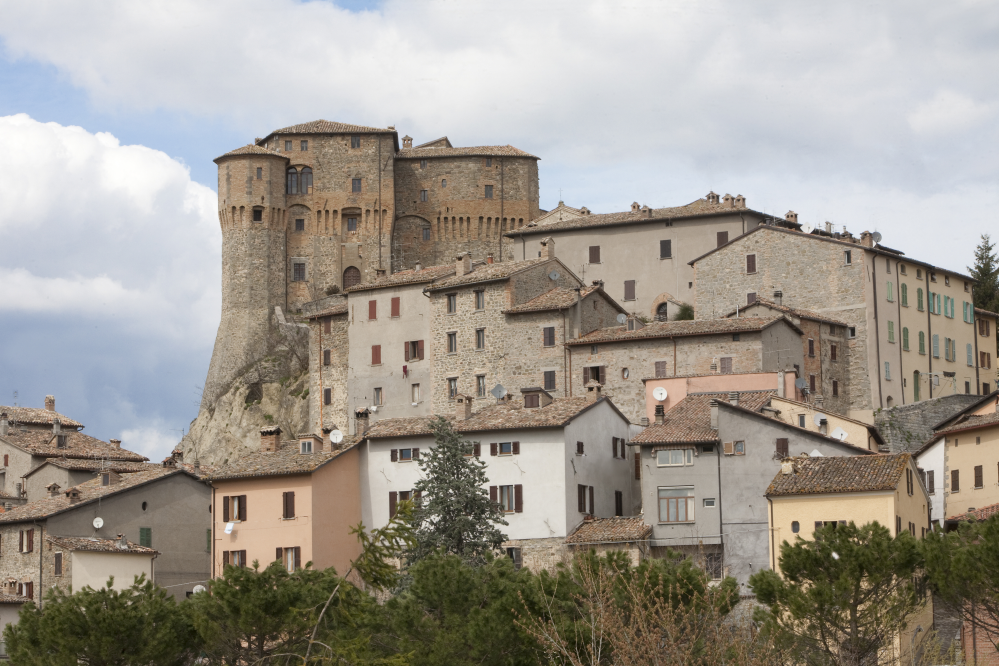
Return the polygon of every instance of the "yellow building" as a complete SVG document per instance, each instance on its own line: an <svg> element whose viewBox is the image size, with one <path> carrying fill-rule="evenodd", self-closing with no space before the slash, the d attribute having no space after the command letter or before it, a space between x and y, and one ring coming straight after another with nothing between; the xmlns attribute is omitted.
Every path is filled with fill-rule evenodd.
<svg viewBox="0 0 999 666"><path fill-rule="evenodd" d="M783 421L810 431L833 437L850 444L876 452L885 442L875 426L825 410L821 406L797 401L782 397L773 397L770 406L779 411L777 417Z"/></svg>
<svg viewBox="0 0 999 666"><path fill-rule="evenodd" d="M988 394L998 386L999 368L996 364L997 353L998 353L996 336L999 325L999 314L975 307L976 331L976 347L979 381L982 394Z"/></svg>
<svg viewBox="0 0 999 666"><path fill-rule="evenodd" d="M943 478L944 506L942 515L946 517L957 516L999 502L999 474L997 466L999 459L999 415L995 402L981 406L977 413L966 416L936 435L937 441L943 439Z"/></svg>
<svg viewBox="0 0 999 666"><path fill-rule="evenodd" d="M782 542L793 542L797 536L810 541L814 530L824 525L853 523L862 525L876 521L889 528L894 536L905 530L917 538L923 538L928 528L928 495L912 456L906 452L901 454L846 457L803 457L786 460L766 491L769 509L770 545L770 566L779 573L779 550ZM902 635L897 636L894 642L892 663L910 663L910 650L922 642L933 622L932 605L929 601L910 618Z"/></svg>

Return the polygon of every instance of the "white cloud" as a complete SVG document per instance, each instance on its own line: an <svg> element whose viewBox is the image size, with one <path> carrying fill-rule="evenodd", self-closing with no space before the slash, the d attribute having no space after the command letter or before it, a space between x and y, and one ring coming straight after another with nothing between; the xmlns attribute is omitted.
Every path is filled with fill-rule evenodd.
<svg viewBox="0 0 999 666"><path fill-rule="evenodd" d="M980 104L966 96L951 90L941 90L930 99L918 105L908 117L908 121L913 130L919 134L950 133L973 129L995 114L995 105Z"/></svg>
<svg viewBox="0 0 999 666"><path fill-rule="evenodd" d="M119 437L122 442L122 447L141 454L148 457L151 462L158 462L167 456L180 441L181 433L170 431L163 422L158 421L154 425L122 430Z"/></svg>
<svg viewBox="0 0 999 666"><path fill-rule="evenodd" d="M23 114L0 118L0 150L5 155L0 167L0 242L6 250L0 257L0 311L57 313L65 316L102 318L139 334L155 338L174 337L196 342L213 336L219 315L220 253L221 235L217 224L215 192L191 180L187 167L163 153L141 146L123 146L111 135L50 123L40 123Z"/></svg>

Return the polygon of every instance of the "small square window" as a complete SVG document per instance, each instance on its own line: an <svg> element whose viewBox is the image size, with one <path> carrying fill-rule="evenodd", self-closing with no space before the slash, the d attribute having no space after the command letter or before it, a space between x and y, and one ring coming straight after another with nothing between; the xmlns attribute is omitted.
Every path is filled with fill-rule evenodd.
<svg viewBox="0 0 999 666"><path fill-rule="evenodd" d="M425 190L420 190L420 201L423 202L427 202L428 200L428 190L423 189Z"/></svg>
<svg viewBox="0 0 999 666"><path fill-rule="evenodd" d="M263 210L259 208L255 208L253 211L253 222L262 222Z"/></svg>
<svg viewBox="0 0 999 666"><path fill-rule="evenodd" d="M261 178L262 180L262 168L257 166L256 171L256 179L260 180Z"/></svg>
<svg viewBox="0 0 999 666"><path fill-rule="evenodd" d="M409 448L399 449L399 461L413 461L413 449Z"/></svg>
<svg viewBox="0 0 999 666"><path fill-rule="evenodd" d="M420 384L416 383L411 385L411 400L414 405L420 403Z"/></svg>
<svg viewBox="0 0 999 666"><path fill-rule="evenodd" d="M352 193L359 193L362 191L361 178L352 178Z"/></svg>
<svg viewBox="0 0 999 666"><path fill-rule="evenodd" d="M485 185L485 198L488 199L492 199L493 197L493 185Z"/></svg>
<svg viewBox="0 0 999 666"><path fill-rule="evenodd" d="M447 186L447 182L446 179L442 179L441 183L441 187L444 188L448 187Z"/></svg>
<svg viewBox="0 0 999 666"><path fill-rule="evenodd" d="M852 263L852 250L845 250L844 253L844 264L847 265L851 265Z"/></svg>
<svg viewBox="0 0 999 666"><path fill-rule="evenodd" d="M358 224L358 218L354 217L347 217L347 231L350 233L356 233Z"/></svg>
<svg viewBox="0 0 999 666"><path fill-rule="evenodd" d="M740 341L740 335L739 333L735 333L733 334L732 335L732 340L735 341Z"/></svg>
<svg viewBox="0 0 999 666"><path fill-rule="evenodd" d="M580 441L577 441L576 451L576 455L580 455L581 456L585 454L585 447L584 442Z"/></svg>
<svg viewBox="0 0 999 666"><path fill-rule="evenodd" d="M287 139L284 143L284 147L285 151L289 152L292 151L292 141Z"/></svg>
<svg viewBox="0 0 999 666"><path fill-rule="evenodd" d="M500 442L498 446L498 451L499 455L512 455L513 451L512 442Z"/></svg>
<svg viewBox="0 0 999 666"><path fill-rule="evenodd" d="M293 265L293 281L306 281L306 267L305 263L299 262L295 262Z"/></svg>
<svg viewBox="0 0 999 666"><path fill-rule="evenodd" d="M308 150L308 140L301 140L300 144L300 148L303 152Z"/></svg>
<svg viewBox="0 0 999 666"><path fill-rule="evenodd" d="M295 232L301 232L305 231L305 219L295 219Z"/></svg>
<svg viewBox="0 0 999 666"><path fill-rule="evenodd" d="M849 327L847 328L848 334L848 338L855 338L856 336L856 328L854 327Z"/></svg>
<svg viewBox="0 0 999 666"><path fill-rule="evenodd" d="M449 398L454 399L457 395L458 390L457 387L457 378L449 378L447 381Z"/></svg>
<svg viewBox="0 0 999 666"><path fill-rule="evenodd" d="M556 389L556 371L552 370L553 371L544 371L544 387L546 391L551 391Z"/></svg>
<svg viewBox="0 0 999 666"><path fill-rule="evenodd" d="M427 160L423 159L424 160L420 160L420 169L426 169L427 165Z"/></svg>
<svg viewBox="0 0 999 666"><path fill-rule="evenodd" d="M950 284L950 278L949 276L945 276L945 286L949 286Z"/></svg>
<svg viewBox="0 0 999 666"><path fill-rule="evenodd" d="M312 440L300 440L300 449L302 454L311 454L313 451L312 444Z"/></svg>
<svg viewBox="0 0 999 666"><path fill-rule="evenodd" d="M351 148L356 149L361 147L361 136L351 136Z"/></svg>
<svg viewBox="0 0 999 666"><path fill-rule="evenodd" d="M428 227L426 227L422 229L422 239L425 241L430 241L431 239L431 229Z"/></svg>
<svg viewBox="0 0 999 666"><path fill-rule="evenodd" d="M703 498L703 506L707 508L714 508L716 505L716 498Z"/></svg>
<svg viewBox="0 0 999 666"><path fill-rule="evenodd" d="M475 300L475 310L485 310L485 304L484 291L480 290L474 292Z"/></svg>
<svg viewBox="0 0 999 666"><path fill-rule="evenodd" d="M598 353L598 345L594 345L596 344L590 346L590 354L593 355L597 355Z"/></svg>

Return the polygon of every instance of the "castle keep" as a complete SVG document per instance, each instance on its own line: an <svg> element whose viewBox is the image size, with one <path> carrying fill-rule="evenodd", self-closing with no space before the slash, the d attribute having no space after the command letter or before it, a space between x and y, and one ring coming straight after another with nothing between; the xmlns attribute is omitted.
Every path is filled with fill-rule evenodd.
<svg viewBox="0 0 999 666"><path fill-rule="evenodd" d="M411 137L399 138L394 127L376 128L318 120L277 130L263 138L218 157L219 218L223 234L222 317L202 398L202 408L209 408L240 377L282 343L277 311L296 312L307 302L418 264L431 265L450 262L457 253L468 252L475 260L504 260L504 233L521 228L539 216L537 157L508 145L455 148L446 137L413 148Z"/></svg>

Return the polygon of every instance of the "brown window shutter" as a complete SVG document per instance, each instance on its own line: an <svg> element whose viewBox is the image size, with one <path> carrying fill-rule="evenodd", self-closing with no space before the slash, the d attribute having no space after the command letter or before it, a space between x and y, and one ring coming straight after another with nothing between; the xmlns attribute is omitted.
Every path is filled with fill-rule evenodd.
<svg viewBox="0 0 999 666"><path fill-rule="evenodd" d="M626 280L624 283L624 300L635 300L635 284L636 284L634 280Z"/></svg>
<svg viewBox="0 0 999 666"><path fill-rule="evenodd" d="M33 552L34 530L33 528L28 530L27 548L27 552Z"/></svg>
<svg viewBox="0 0 999 666"><path fill-rule="evenodd" d="M589 263L600 263L600 246L589 246Z"/></svg>
<svg viewBox="0 0 999 666"><path fill-rule="evenodd" d="M617 457L618 459L618 450L617 446L618 438L614 437L612 437L612 457L616 459Z"/></svg>
<svg viewBox="0 0 999 666"><path fill-rule="evenodd" d="M400 317L400 297L393 297L391 300L391 317Z"/></svg>
<svg viewBox="0 0 999 666"><path fill-rule="evenodd" d="M394 491L389 492L389 507L390 519L395 517L397 505L398 497L398 493Z"/></svg>
<svg viewBox="0 0 999 666"><path fill-rule="evenodd" d="M414 460L418 460L419 458L420 452L419 448L413 448L412 451L412 459Z"/></svg>
<svg viewBox="0 0 999 666"><path fill-rule="evenodd" d="M951 492L957 492L960 490L959 477L959 470L952 470L951 475Z"/></svg>
<svg viewBox="0 0 999 666"><path fill-rule="evenodd" d="M516 513L523 513L523 492L521 483L514 485L514 509Z"/></svg>
<svg viewBox="0 0 999 666"><path fill-rule="evenodd" d="M407 342L404 342L404 360L408 362L409 360L410 362L410 344L407 340Z"/></svg>
<svg viewBox="0 0 999 666"><path fill-rule="evenodd" d="M275 559L278 561L282 561L283 559L283 548L281 547L276 547L276 555Z"/></svg>
<svg viewBox="0 0 999 666"><path fill-rule="evenodd" d="M223 522L230 522L229 511L229 496L222 496L223 513Z"/></svg>
<svg viewBox="0 0 999 666"><path fill-rule="evenodd" d="M578 484L577 487L577 510L581 513L585 513L585 496L586 486Z"/></svg>
<svg viewBox="0 0 999 666"><path fill-rule="evenodd" d="M718 247L722 246L728 242L728 231L721 231L717 233L716 238Z"/></svg>
<svg viewBox="0 0 999 666"><path fill-rule="evenodd" d="M641 480L641 455L640 450L636 449L634 453L634 480Z"/></svg>
<svg viewBox="0 0 999 666"><path fill-rule="evenodd" d="M295 491L291 491L289 494L289 503L290 507L289 518L294 518L296 514L295 511Z"/></svg>
<svg viewBox="0 0 999 666"><path fill-rule="evenodd" d="M481 457L481 443L476 441L473 445L473 455L476 457Z"/></svg>
<svg viewBox="0 0 999 666"><path fill-rule="evenodd" d="M56 576L62 575L62 553L55 553L54 558L54 568Z"/></svg>
<svg viewBox="0 0 999 666"><path fill-rule="evenodd" d="M371 348L372 365L381 365L381 345L373 345Z"/></svg>
<svg viewBox="0 0 999 666"><path fill-rule="evenodd" d="M655 364L655 377L666 377L667 367L667 363L664 361L656 361Z"/></svg>
<svg viewBox="0 0 999 666"><path fill-rule="evenodd" d="M370 300L368 304L369 312L368 319L377 319L377 300Z"/></svg>
<svg viewBox="0 0 999 666"><path fill-rule="evenodd" d="M733 442L725 442L723 445L723 451L725 455L733 455L734 451L734 446Z"/></svg>
<svg viewBox="0 0 999 666"><path fill-rule="evenodd" d="M512 454L515 455L519 455L520 453L520 443L519 441L516 441L512 442Z"/></svg>
<svg viewBox="0 0 999 666"><path fill-rule="evenodd" d="M756 273L756 254L750 254L746 256L747 264L747 273Z"/></svg>
<svg viewBox="0 0 999 666"><path fill-rule="evenodd" d="M392 449L390 452L390 458L391 462L397 462L398 460L398 449Z"/></svg>
<svg viewBox="0 0 999 666"><path fill-rule="evenodd" d="M223 551L222 556L222 561L223 565L228 565L230 562L230 552L228 551Z"/></svg>
<svg viewBox="0 0 999 666"><path fill-rule="evenodd" d="M615 491L615 516L623 516L623 493L620 491Z"/></svg>
<svg viewBox="0 0 999 666"><path fill-rule="evenodd" d="M418 360L424 360L424 341L422 340L417 341L418 355Z"/></svg>
<svg viewBox="0 0 999 666"><path fill-rule="evenodd" d="M294 566L296 570L300 570L302 566L301 559L301 547L294 547Z"/></svg>
<svg viewBox="0 0 999 666"><path fill-rule="evenodd" d="M21 530L19 534L19 543L18 552L24 552L24 530Z"/></svg>
<svg viewBox="0 0 999 666"><path fill-rule="evenodd" d="M809 379L809 387L811 392L814 393L816 390L816 377L814 374L810 374Z"/></svg>
<svg viewBox="0 0 999 666"><path fill-rule="evenodd" d="M493 456L497 456L498 454L497 447L497 443L490 443L490 455Z"/></svg>
<svg viewBox="0 0 999 666"><path fill-rule="evenodd" d="M239 514L240 512L239 521L247 521L247 495L241 495L239 505Z"/></svg>
<svg viewBox="0 0 999 666"><path fill-rule="evenodd" d="M584 366L583 371L583 383L584 387L589 382L590 378L590 368Z"/></svg>
<svg viewBox="0 0 999 666"><path fill-rule="evenodd" d="M324 319L324 333L329 334L331 333L331 318L328 317Z"/></svg>
<svg viewBox="0 0 999 666"><path fill-rule="evenodd" d="M283 519L287 519L289 517L288 502L288 498L289 492L282 492L282 515Z"/></svg>
<svg viewBox="0 0 999 666"><path fill-rule="evenodd" d="M783 458L788 457L789 446L789 442L788 438L777 438L776 443L776 450L777 454Z"/></svg>
<svg viewBox="0 0 999 666"><path fill-rule="evenodd" d="M935 492L934 481L934 470L929 470L926 475L926 483L928 492L932 494Z"/></svg>
<svg viewBox="0 0 999 666"><path fill-rule="evenodd" d="M720 370L722 374L728 374L732 373L732 357L722 357L720 360Z"/></svg>
<svg viewBox="0 0 999 666"><path fill-rule="evenodd" d="M328 349L323 351L323 364L327 366L331 364L331 350Z"/></svg>
<svg viewBox="0 0 999 666"><path fill-rule="evenodd" d="M490 500L492 504L496 504L498 501L498 486L490 486L489 489Z"/></svg>
<svg viewBox="0 0 999 666"><path fill-rule="evenodd" d="M602 385L606 383L606 366L599 366L599 383Z"/></svg>
<svg viewBox="0 0 999 666"><path fill-rule="evenodd" d="M588 497L589 501L588 508L590 514L595 514L594 497L594 487L589 485L588 492Z"/></svg>
<svg viewBox="0 0 999 666"><path fill-rule="evenodd" d="M834 344L830 346L830 357L832 361L836 361L837 359L837 345Z"/></svg>
<svg viewBox="0 0 999 666"><path fill-rule="evenodd" d="M979 488L983 487L983 466L975 466L974 470L975 480L975 487Z"/></svg>

